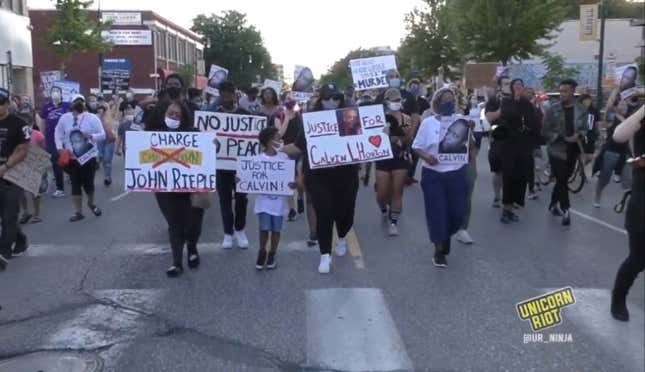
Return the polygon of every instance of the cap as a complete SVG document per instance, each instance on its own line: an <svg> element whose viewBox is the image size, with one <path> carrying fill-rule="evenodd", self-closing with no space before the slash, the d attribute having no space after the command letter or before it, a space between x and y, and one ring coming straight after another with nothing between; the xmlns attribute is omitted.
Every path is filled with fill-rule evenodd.
<svg viewBox="0 0 645 372"><path fill-rule="evenodd" d="M8 101L9 101L10 94L9 91L3 88L0 88L0 104L4 104Z"/></svg>
<svg viewBox="0 0 645 372"><path fill-rule="evenodd" d="M401 100L402 98L400 91L397 89L391 88L386 91L384 95L384 100L389 101Z"/></svg>
<svg viewBox="0 0 645 372"><path fill-rule="evenodd" d="M320 95L323 99L328 98L335 96L342 96L343 94L339 92L338 88L337 88L336 84L332 83L331 83L323 85L320 89Z"/></svg>
<svg viewBox="0 0 645 372"><path fill-rule="evenodd" d="M72 96L71 102L73 102L80 99L81 100L85 102L85 97L83 95L79 94L76 94Z"/></svg>

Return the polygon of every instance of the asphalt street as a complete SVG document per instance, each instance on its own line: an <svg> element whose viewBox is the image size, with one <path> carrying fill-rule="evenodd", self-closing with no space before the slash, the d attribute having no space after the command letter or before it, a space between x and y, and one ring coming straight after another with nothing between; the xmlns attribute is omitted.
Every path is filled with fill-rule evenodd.
<svg viewBox="0 0 645 372"><path fill-rule="evenodd" d="M619 184L610 184L601 209L591 208L592 179L579 194L572 196L572 227L564 227L547 212L550 186L519 212L520 222L509 226L499 223L499 210L492 208L491 176L483 152L479 158L479 174L474 195L470 232L476 244L467 246L454 242L446 270L433 267L420 186L406 187L400 237L389 238L375 201L373 187L361 187L356 216L349 255L334 259L331 274L324 277L317 272L319 250L306 246L307 229L304 217L286 225L275 271L258 273L254 267L257 250L257 221L249 207L247 231L252 249L225 251L219 247L223 234L217 202L207 211L201 245L202 267L177 279L166 278L165 271L170 264L166 225L151 194L123 193L122 158L115 159L115 184L110 188L98 187L98 204L104 211L102 218L89 217L77 224L67 222L72 211L70 198L44 200L42 224L25 226L32 246L25 256L12 260L6 272L0 272L0 361L44 351L101 355L107 371L130 372L201 371L644 371L644 278L641 273L627 299L632 319L628 324L614 321L609 312L610 293L616 270L627 253L627 236L623 229L624 215L612 211L620 193ZM566 286L572 288L576 303L560 310L561 324L534 334L528 321L520 319L515 304Z"/></svg>

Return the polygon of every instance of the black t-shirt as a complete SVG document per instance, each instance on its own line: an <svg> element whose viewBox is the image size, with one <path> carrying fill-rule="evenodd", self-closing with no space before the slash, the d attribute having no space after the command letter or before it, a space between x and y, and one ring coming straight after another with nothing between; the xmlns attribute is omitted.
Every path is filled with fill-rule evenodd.
<svg viewBox="0 0 645 372"><path fill-rule="evenodd" d="M134 108L135 107L139 105L137 100L132 100L134 101L124 101L120 104L119 109L120 112L124 112L128 107L129 106Z"/></svg>
<svg viewBox="0 0 645 372"><path fill-rule="evenodd" d="M574 132L575 132L574 123L574 106L566 107L567 106L563 107L565 120L565 132L568 137L573 136Z"/></svg>
<svg viewBox="0 0 645 372"><path fill-rule="evenodd" d="M287 125L287 128L282 138L285 145L295 143L297 138L300 131L302 131L303 125L302 117L300 115L296 115L295 117L291 119Z"/></svg>
<svg viewBox="0 0 645 372"><path fill-rule="evenodd" d="M418 111L417 111L419 115L422 115L426 110L430 109L430 104L426 98L422 97L418 97L417 100Z"/></svg>
<svg viewBox="0 0 645 372"><path fill-rule="evenodd" d="M6 118L0 121L0 165L5 164L18 146L21 144L30 142L30 138L31 127L22 119L10 113Z"/></svg>

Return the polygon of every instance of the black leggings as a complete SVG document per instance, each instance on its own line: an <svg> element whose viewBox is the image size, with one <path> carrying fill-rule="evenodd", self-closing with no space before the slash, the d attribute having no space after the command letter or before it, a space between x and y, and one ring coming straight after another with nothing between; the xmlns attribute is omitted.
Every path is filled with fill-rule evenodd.
<svg viewBox="0 0 645 372"><path fill-rule="evenodd" d="M182 256L184 244L187 244L188 254L197 254L197 245L202 229L202 225L204 213L204 209L196 208L192 207L189 193L156 193L155 196L161 211L168 224L168 230L170 243L173 255L173 264L178 266L182 265L183 260Z"/></svg>
<svg viewBox="0 0 645 372"><path fill-rule="evenodd" d="M225 235L233 235L234 231L240 231L245 230L248 201L248 194L236 192L236 171L217 170L216 185L219 198L220 207L224 228ZM235 211L233 211L233 198L235 201Z"/></svg>
<svg viewBox="0 0 645 372"><path fill-rule="evenodd" d="M333 231L334 221L336 224L337 231L339 237L344 238L353 226L355 211L355 206L359 183L357 170L347 179L338 180L336 177L307 177L307 189L311 198L316 213L317 221L317 232L320 250L320 254L331 254L332 249Z"/></svg>
<svg viewBox="0 0 645 372"><path fill-rule="evenodd" d="M69 174L72 186L72 196L81 196L83 190L88 195L93 195L95 190L94 179L97 167L96 157L82 165L80 165L77 160L70 161L69 165L66 169L67 173Z"/></svg>
<svg viewBox="0 0 645 372"><path fill-rule="evenodd" d="M524 205L524 198L527 182L526 173L526 168L529 164L528 156L529 156L528 150L523 148L517 143L503 143L501 148L502 158L503 199L503 205L511 205L515 203L520 205Z"/></svg>

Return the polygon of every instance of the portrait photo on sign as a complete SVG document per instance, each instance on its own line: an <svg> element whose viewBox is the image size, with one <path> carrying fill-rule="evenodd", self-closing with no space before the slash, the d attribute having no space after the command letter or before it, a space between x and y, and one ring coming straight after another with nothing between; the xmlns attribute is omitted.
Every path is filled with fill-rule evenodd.
<svg viewBox="0 0 645 372"><path fill-rule="evenodd" d="M312 70L308 67L300 66L296 66L294 77L294 83L292 89L294 92L298 92L313 93L313 85L315 80L313 74Z"/></svg>
<svg viewBox="0 0 645 372"><path fill-rule="evenodd" d="M443 163L464 164L468 162L468 148L470 132L470 128L468 122L465 118L456 118L447 118L441 122L440 139L438 149L439 161Z"/></svg>
<svg viewBox="0 0 645 372"><path fill-rule="evenodd" d="M361 135L363 132L360 120L359 112L357 108L348 108L336 111L339 133L341 137Z"/></svg>
<svg viewBox="0 0 645 372"><path fill-rule="evenodd" d="M74 155L75 155L78 159L94 148L94 146L84 135L80 130L75 130L70 133L70 141Z"/></svg>
<svg viewBox="0 0 645 372"><path fill-rule="evenodd" d="M635 63L623 66L617 67L615 70L615 78L621 92L635 87L637 83L638 77L638 67Z"/></svg>
<svg viewBox="0 0 645 372"><path fill-rule="evenodd" d="M208 83L208 86L213 89L218 89L221 83L227 80L228 76L228 70L225 69L218 66L212 65L210 71Z"/></svg>

